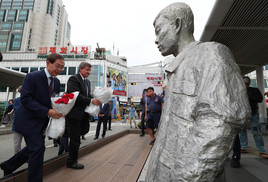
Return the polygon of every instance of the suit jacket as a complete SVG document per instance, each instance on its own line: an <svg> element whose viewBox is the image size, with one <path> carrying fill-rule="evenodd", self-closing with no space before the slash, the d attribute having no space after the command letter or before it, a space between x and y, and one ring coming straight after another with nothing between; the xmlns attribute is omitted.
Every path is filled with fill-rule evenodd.
<svg viewBox="0 0 268 182"><path fill-rule="evenodd" d="M74 106L67 116L67 117L72 118L78 120L82 119L83 115L87 114L84 112L85 108L89 105L91 101L90 88L90 81L86 79L86 81L88 88L88 96L86 96L86 90L82 79L79 73L70 77L67 83L67 92L69 93L77 91L79 91L79 94L77 98L76 102Z"/></svg>
<svg viewBox="0 0 268 182"><path fill-rule="evenodd" d="M47 77L44 70L28 73L24 80L22 85L21 100L21 105L16 111L15 123L16 123L15 127L15 131L16 131L26 136L33 135L37 134L43 131L43 129L47 126L48 122L48 117L47 112L48 114L49 109L52 109L48 83ZM55 76L54 79L53 93L57 95L60 91L60 82Z"/></svg>
<svg viewBox="0 0 268 182"><path fill-rule="evenodd" d="M107 118L110 110L110 106L109 103L105 103L107 104L104 104L103 108L101 104L100 109L99 115L100 114L104 114L104 118Z"/></svg>

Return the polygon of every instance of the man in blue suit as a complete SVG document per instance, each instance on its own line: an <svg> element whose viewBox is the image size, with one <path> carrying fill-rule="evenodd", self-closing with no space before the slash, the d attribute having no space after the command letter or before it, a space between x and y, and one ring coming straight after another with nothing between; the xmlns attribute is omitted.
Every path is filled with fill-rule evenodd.
<svg viewBox="0 0 268 182"><path fill-rule="evenodd" d="M98 115L98 122L96 130L96 132L94 140L98 139L101 125L102 122L103 124L103 129L102 138L104 138L106 133L107 127L107 123L108 115L110 110L110 106L109 103L104 104L104 102L100 107L100 111Z"/></svg>
<svg viewBox="0 0 268 182"><path fill-rule="evenodd" d="M27 74L24 80L22 85L21 100L21 105L16 112L15 123L16 121L15 131L21 134L25 139L26 147L24 148L10 159L0 164L1 169L4 171L4 175L10 174L26 162L28 161L28 182L38 182L42 181L43 173L43 161L45 148L44 141L44 132L47 126L49 120L48 116L58 119L63 115L53 110L51 106L51 96L58 94L60 91L60 81L55 77L64 69L64 59L61 55L57 54L51 54L46 61L46 68L43 70L34 72Z"/></svg>

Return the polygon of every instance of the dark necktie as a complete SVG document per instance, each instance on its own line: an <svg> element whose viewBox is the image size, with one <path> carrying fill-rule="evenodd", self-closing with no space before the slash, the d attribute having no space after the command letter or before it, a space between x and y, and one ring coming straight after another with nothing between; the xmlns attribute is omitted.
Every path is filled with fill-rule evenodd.
<svg viewBox="0 0 268 182"><path fill-rule="evenodd" d="M49 86L50 98L53 92L53 80L54 82L53 77L49 77L51 81Z"/></svg>
<svg viewBox="0 0 268 182"><path fill-rule="evenodd" d="M86 92L86 96L88 96L88 87L86 81L86 79L84 79L83 83L84 81L84 85Z"/></svg>

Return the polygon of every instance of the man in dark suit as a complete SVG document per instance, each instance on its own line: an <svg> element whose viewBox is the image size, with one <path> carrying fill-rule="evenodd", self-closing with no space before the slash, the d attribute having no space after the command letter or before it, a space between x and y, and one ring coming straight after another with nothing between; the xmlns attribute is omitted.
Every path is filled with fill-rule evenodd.
<svg viewBox="0 0 268 182"><path fill-rule="evenodd" d="M67 161L67 167L75 169L83 169L85 166L77 162L78 156L78 152L80 144L80 138L81 134L85 134L85 131L82 131L86 128L88 133L89 127L89 115L84 111L87 106L91 103L95 105L100 105L100 101L96 99L92 99L90 92L90 81L86 78L90 75L91 69L91 65L87 62L81 62L79 66L79 73L70 77L67 83L67 92L69 93L79 91L79 94L76 101L75 105L66 117L69 127L70 136L69 155Z"/></svg>
<svg viewBox="0 0 268 182"><path fill-rule="evenodd" d="M101 125L102 122L103 124L103 129L102 138L104 138L106 133L107 127L107 123L108 115L110 110L110 106L109 103L104 104L104 102L100 107L100 111L98 115L98 121L97 125L96 132L94 140L98 139Z"/></svg>
<svg viewBox="0 0 268 182"><path fill-rule="evenodd" d="M26 147L24 148L11 158L0 165L1 169L4 171L4 175L10 174L26 162L28 161L28 182L38 182L42 181L43 173L42 174L43 166L43 161L45 148L44 141L44 131L47 126L48 122L48 116L58 119L63 115L53 110L51 106L51 96L60 93L60 81L56 77L64 68L64 59L61 55L57 54L51 54L46 61L46 68L43 70L34 72L27 74L24 80L22 85L21 100L21 105L16 111L15 123L16 123L14 130L24 136Z"/></svg>
<svg viewBox="0 0 268 182"><path fill-rule="evenodd" d="M107 120L108 130L112 130L111 127L112 113L113 106L112 101L109 101L109 109L108 116Z"/></svg>

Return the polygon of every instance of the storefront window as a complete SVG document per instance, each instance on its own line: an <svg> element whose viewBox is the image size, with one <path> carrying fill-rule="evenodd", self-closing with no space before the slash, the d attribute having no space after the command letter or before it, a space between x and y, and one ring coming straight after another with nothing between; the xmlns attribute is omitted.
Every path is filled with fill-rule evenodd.
<svg viewBox="0 0 268 182"><path fill-rule="evenodd" d="M21 72L26 73L28 73L29 69L28 67L22 67L21 70Z"/></svg>
<svg viewBox="0 0 268 182"><path fill-rule="evenodd" d="M68 70L68 75L75 75L76 73L76 67L69 67Z"/></svg>
<svg viewBox="0 0 268 182"><path fill-rule="evenodd" d="M60 92L65 92L65 84L60 84Z"/></svg>
<svg viewBox="0 0 268 182"><path fill-rule="evenodd" d="M19 71L19 67L12 67L12 71L13 70Z"/></svg>
<svg viewBox="0 0 268 182"><path fill-rule="evenodd" d="M38 67L31 67L30 70L30 72L37 71L38 71Z"/></svg>
<svg viewBox="0 0 268 182"><path fill-rule="evenodd" d="M60 74L58 75L66 75L66 67L64 67L64 68Z"/></svg>

